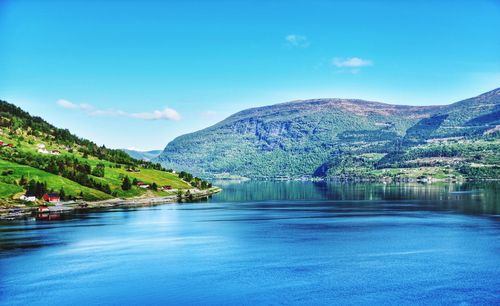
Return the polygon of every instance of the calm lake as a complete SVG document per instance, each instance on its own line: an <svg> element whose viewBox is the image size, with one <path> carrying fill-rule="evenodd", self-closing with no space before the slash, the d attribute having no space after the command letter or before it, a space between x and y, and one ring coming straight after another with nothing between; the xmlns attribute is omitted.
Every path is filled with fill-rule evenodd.
<svg viewBox="0 0 500 306"><path fill-rule="evenodd" d="M277 304L453 304L457 305L500 304L500 183L464 184L347 184L303 182L229 182L217 184L225 190L206 202L69 214L48 220L31 220L0 223L0 305L98 305Z"/></svg>

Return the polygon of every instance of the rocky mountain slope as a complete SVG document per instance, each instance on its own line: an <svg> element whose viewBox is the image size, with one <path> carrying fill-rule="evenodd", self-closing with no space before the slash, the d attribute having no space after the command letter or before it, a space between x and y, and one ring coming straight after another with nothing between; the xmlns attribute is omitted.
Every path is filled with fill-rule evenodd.
<svg viewBox="0 0 500 306"><path fill-rule="evenodd" d="M394 161L395 156L402 156L408 149L438 141L442 144L451 141L473 141L486 137L496 137L500 123L500 88L478 96L445 106L417 106L395 105L352 99L325 99L303 100L250 109L239 112L212 126L197 132L181 136L169 143L161 155L156 159L166 167L190 171L200 176L211 177L234 175L253 178L282 176L299 177L304 175L337 176L339 169L346 169L345 162L353 157L367 157L359 161L363 166L352 166L365 171L391 167L387 160Z"/></svg>

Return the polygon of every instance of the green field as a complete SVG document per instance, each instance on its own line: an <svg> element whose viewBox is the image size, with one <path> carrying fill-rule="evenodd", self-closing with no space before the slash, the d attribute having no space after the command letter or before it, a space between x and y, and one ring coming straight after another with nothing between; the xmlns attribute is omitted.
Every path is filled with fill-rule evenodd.
<svg viewBox="0 0 500 306"><path fill-rule="evenodd" d="M16 164L4 160L0 160L0 173L7 170L14 170L13 174L8 176L1 176L0 180L5 187L2 187L2 190L15 190L14 194L7 191L0 193L0 197L5 198L12 198L13 195L23 190L21 187L13 184L13 180L18 181L21 177L23 175L29 180L33 179L39 181L46 182L49 189L53 189L58 192L63 187L65 191L68 195L77 196L82 192L83 192L85 198L89 200L103 200L112 198L111 196L100 191L83 186L77 183L57 175L52 174L38 169L23 165Z"/></svg>
<svg viewBox="0 0 500 306"><path fill-rule="evenodd" d="M69 156L73 157L94 167L101 163L105 165L105 173L104 177L90 176L95 180L104 184L108 184L118 197L124 198L140 196L146 194L151 195L166 195L170 193L160 192L142 189L134 186L131 190L123 191L121 187L124 177L128 176L132 182L134 178L149 184L155 183L159 186L169 185L176 189L189 189L193 187L190 184L180 179L176 174L152 169L148 169L137 167L137 172L128 172L126 167L116 168L114 163L91 156L84 158L82 154L78 151L70 153L63 145L45 141L41 138L29 135L23 135L23 140L21 141L12 136L5 132L1 140L7 143L14 143L18 151L38 155L36 144L41 143L45 144L47 150L60 150L60 156ZM16 184L23 174L28 180L33 179L37 181L47 182L48 188L57 191L64 187L65 193L69 196L79 196L82 192L86 200L101 200L113 198L112 196L101 191L86 187L63 177L39 169L24 165L20 165L15 163L0 159L0 173L7 170L13 170L14 174L0 178L2 184L0 192L0 198L11 198L15 195L19 196L23 189Z"/></svg>
<svg viewBox="0 0 500 306"><path fill-rule="evenodd" d="M22 187L11 184L3 183L5 182L0 182L0 198L10 198L14 195L23 191L23 189Z"/></svg>

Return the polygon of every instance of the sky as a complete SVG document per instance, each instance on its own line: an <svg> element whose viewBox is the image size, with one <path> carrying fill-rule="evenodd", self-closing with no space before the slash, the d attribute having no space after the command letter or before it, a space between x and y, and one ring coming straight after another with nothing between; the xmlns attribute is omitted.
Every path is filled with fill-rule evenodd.
<svg viewBox="0 0 500 306"><path fill-rule="evenodd" d="M299 99L318 98L357 98L396 104L427 105L452 103L500 87L500 0L450 1L222 1L95 1L0 0L0 99L13 103L57 126L111 148L161 149L177 136L207 127L240 110Z"/></svg>

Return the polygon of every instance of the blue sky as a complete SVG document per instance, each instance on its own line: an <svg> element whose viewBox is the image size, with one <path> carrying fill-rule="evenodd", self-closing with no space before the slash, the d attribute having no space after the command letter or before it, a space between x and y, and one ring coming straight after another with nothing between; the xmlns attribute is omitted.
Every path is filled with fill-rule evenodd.
<svg viewBox="0 0 500 306"><path fill-rule="evenodd" d="M149 149L162 148L176 136L206 127L241 109L299 99L329 97L359 98L397 104L447 104L500 87L500 1L164 1L46 1L0 0L0 97L75 133L110 147Z"/></svg>

